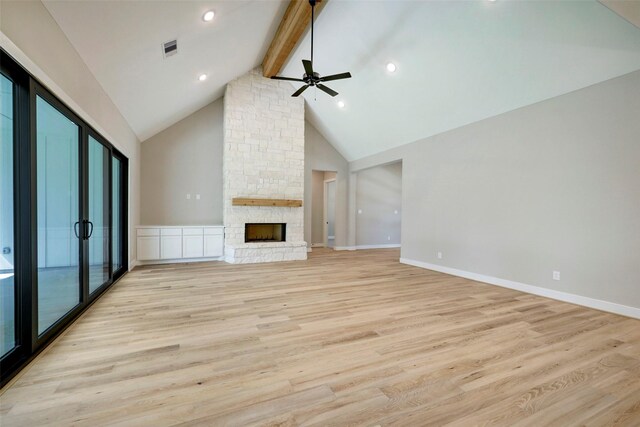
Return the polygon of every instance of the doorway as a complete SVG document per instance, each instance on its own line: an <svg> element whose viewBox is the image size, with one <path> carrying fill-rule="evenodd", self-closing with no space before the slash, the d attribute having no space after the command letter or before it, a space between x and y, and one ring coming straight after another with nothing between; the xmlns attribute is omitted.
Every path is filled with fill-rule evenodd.
<svg viewBox="0 0 640 427"><path fill-rule="evenodd" d="M311 247L335 247L335 215L336 193L337 171L313 170L312 175L311 225Z"/></svg>
<svg viewBox="0 0 640 427"><path fill-rule="evenodd" d="M331 248L335 248L335 207L336 185L336 177L324 180L324 207L323 211L324 227L323 233L325 246Z"/></svg>

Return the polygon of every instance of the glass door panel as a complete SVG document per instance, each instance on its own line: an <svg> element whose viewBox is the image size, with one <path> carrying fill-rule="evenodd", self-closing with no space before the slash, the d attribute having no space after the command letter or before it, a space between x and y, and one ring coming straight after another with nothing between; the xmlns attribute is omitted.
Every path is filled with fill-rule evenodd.
<svg viewBox="0 0 640 427"><path fill-rule="evenodd" d="M0 311L0 358L14 348L16 344L16 316L14 266L14 173L13 167L14 157L13 149L14 143L14 116L13 112L14 98L14 89L12 81L0 74Z"/></svg>
<svg viewBox="0 0 640 427"><path fill-rule="evenodd" d="M121 241L122 231L121 208L120 201L122 197L121 190L121 172L122 170L121 161L115 157L112 157L112 216L113 226L112 263L112 270L114 274L123 267L122 256L122 250Z"/></svg>
<svg viewBox="0 0 640 427"><path fill-rule="evenodd" d="M88 160L88 226L86 235L89 245L89 290L91 294L109 280L109 254L109 236L110 232L109 215L110 200L109 195L109 164L110 154L109 150L94 138L89 135Z"/></svg>
<svg viewBox="0 0 640 427"><path fill-rule="evenodd" d="M82 226L80 219L79 178L79 126L73 122L38 95L36 101L37 163L37 216L38 258L37 262L38 292L38 336L80 303L80 241Z"/></svg>

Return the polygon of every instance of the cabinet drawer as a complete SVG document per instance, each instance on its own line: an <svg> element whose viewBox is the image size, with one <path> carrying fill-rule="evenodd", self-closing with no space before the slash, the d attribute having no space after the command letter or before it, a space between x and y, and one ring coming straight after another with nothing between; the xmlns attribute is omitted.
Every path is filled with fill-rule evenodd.
<svg viewBox="0 0 640 427"><path fill-rule="evenodd" d="M207 235L223 235L224 233L224 228L222 227L212 227L208 228L204 228L204 234Z"/></svg>
<svg viewBox="0 0 640 427"><path fill-rule="evenodd" d="M183 228L182 231L184 236L202 236L203 234L203 229L201 228Z"/></svg>
<svg viewBox="0 0 640 427"><path fill-rule="evenodd" d="M182 234L182 229L180 228L165 228L161 229L161 235L164 236L181 236Z"/></svg>
<svg viewBox="0 0 640 427"><path fill-rule="evenodd" d="M137 236L159 236L160 232L161 231L157 228L141 228L137 229Z"/></svg>

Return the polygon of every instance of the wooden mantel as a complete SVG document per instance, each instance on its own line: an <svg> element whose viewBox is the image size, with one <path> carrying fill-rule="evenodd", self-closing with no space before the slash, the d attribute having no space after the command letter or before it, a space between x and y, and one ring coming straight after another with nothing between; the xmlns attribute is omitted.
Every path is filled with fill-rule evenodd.
<svg viewBox="0 0 640 427"><path fill-rule="evenodd" d="M302 207L302 200L282 199L272 199L250 198L232 198L232 206L260 206L283 207Z"/></svg>

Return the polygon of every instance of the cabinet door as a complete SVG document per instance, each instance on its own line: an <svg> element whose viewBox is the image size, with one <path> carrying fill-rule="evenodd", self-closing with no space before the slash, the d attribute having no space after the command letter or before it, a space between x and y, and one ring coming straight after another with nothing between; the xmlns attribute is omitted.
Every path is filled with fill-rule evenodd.
<svg viewBox="0 0 640 427"><path fill-rule="evenodd" d="M223 235L204 235L204 257L217 257L223 255Z"/></svg>
<svg viewBox="0 0 640 427"><path fill-rule="evenodd" d="M197 236L193 235L187 235L183 237L183 258L197 258L203 256L203 236L201 235Z"/></svg>
<svg viewBox="0 0 640 427"><path fill-rule="evenodd" d="M151 236L147 237L137 237L137 260L156 260L160 258L160 238L157 236Z"/></svg>
<svg viewBox="0 0 640 427"><path fill-rule="evenodd" d="M162 236L161 241L161 259L175 259L182 258L182 236Z"/></svg>

